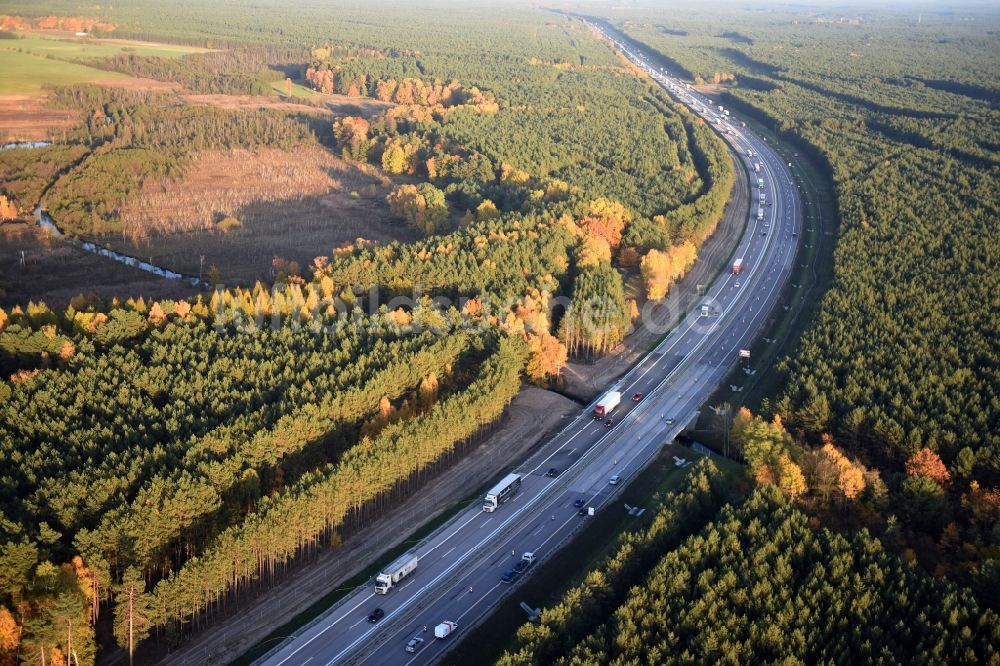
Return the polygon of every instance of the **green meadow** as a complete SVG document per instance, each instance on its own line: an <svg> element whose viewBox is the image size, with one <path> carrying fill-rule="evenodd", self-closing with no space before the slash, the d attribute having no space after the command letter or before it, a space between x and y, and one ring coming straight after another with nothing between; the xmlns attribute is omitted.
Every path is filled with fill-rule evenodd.
<svg viewBox="0 0 1000 666"><path fill-rule="evenodd" d="M126 79L131 77L123 74L101 70L83 65L0 48L0 95L37 95L41 93L44 85L66 85L99 80Z"/></svg>
<svg viewBox="0 0 1000 666"><path fill-rule="evenodd" d="M0 95L36 95L41 93L44 85L68 85L99 80L114 80L131 78L124 74L94 68L72 61L101 59L123 53L150 56L177 57L187 54L207 51L202 48L121 40L103 40L99 42L86 39L59 39L33 35L21 39L0 41Z"/></svg>

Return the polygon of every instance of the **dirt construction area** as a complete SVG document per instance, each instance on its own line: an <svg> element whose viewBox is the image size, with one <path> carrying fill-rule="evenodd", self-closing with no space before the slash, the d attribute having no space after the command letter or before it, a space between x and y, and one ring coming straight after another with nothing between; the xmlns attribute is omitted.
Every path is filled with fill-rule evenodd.
<svg viewBox="0 0 1000 666"><path fill-rule="evenodd" d="M222 281L231 284L273 279L272 260L277 257L306 265L319 255L330 255L333 248L361 237L381 242L417 239L417 231L403 224L391 221L385 197L394 183L368 165L345 162L323 147L316 146L286 151L277 149L214 151L198 154L180 179L163 178L148 183L126 201L121 211L124 235L100 240L116 250L191 276L215 266ZM238 220L239 226L218 224L227 216Z"/></svg>

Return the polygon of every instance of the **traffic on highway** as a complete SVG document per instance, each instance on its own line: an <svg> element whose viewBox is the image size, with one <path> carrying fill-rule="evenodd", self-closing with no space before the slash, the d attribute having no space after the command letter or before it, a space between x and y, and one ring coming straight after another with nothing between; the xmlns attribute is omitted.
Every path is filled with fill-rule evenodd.
<svg viewBox="0 0 1000 666"><path fill-rule="evenodd" d="M748 174L752 192L745 231L725 271L705 291L704 297L651 352L514 470L497 470L496 484L482 497L383 569L370 583L358 588L255 663L271 666L354 664L424 664L436 662L469 629L485 619L500 600L513 593L524 603L526 620L534 608L529 580L539 563L559 548L598 510L624 510L615 500L628 481L693 419L706 399L736 365L753 374L753 361L746 352L761 333L794 266L803 217L800 197L788 165L766 142L743 127L728 112L665 71L653 67L642 54L609 29L593 26L673 97L714 127L730 146ZM697 456L693 453L675 460L680 467Z"/></svg>

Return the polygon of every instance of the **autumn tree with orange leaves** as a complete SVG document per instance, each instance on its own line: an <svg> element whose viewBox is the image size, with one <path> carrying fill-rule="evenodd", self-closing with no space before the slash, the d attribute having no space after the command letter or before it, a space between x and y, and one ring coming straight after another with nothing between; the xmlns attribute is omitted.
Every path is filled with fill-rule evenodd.
<svg viewBox="0 0 1000 666"><path fill-rule="evenodd" d="M334 121L333 128L336 143L346 157L360 161L366 160L371 143L368 139L369 122L362 117L348 116Z"/></svg>
<svg viewBox="0 0 1000 666"><path fill-rule="evenodd" d="M927 448L922 448L907 461L905 466L906 472L909 476L922 476L930 479L945 487L950 482L950 474L938 455Z"/></svg>

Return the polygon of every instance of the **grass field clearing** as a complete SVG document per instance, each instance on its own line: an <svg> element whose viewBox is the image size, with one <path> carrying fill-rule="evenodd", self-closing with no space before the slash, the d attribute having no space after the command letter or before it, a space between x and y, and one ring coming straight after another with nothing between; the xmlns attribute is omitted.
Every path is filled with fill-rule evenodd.
<svg viewBox="0 0 1000 666"><path fill-rule="evenodd" d="M16 51L0 47L0 95L40 95L43 91L43 85L66 85L103 80L122 80L132 78L124 74L100 70L82 65Z"/></svg>
<svg viewBox="0 0 1000 666"><path fill-rule="evenodd" d="M63 60L98 59L125 53L142 56L179 57L187 54L208 52L210 50L197 47L128 40L58 37L31 33L22 39L0 41L0 47L4 50L20 50L34 55L49 56Z"/></svg>

